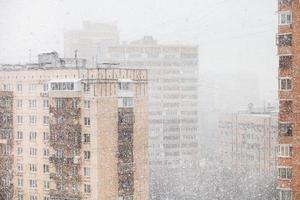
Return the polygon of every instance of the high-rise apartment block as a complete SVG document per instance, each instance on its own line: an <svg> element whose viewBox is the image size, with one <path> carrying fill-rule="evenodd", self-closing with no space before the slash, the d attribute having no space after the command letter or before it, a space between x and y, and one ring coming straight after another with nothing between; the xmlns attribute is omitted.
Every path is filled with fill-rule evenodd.
<svg viewBox="0 0 300 200"><path fill-rule="evenodd" d="M83 24L82 29L76 30L72 30L65 32L64 37L64 56L67 57L74 58L75 54L75 50L77 52L79 57L87 59L89 65L93 65L97 62L99 62L99 58L103 56L105 53L106 46L119 44L119 32L117 27L117 23L93 23L86 20Z"/></svg>
<svg viewBox="0 0 300 200"><path fill-rule="evenodd" d="M300 109L300 101L299 97L300 93L300 78L299 74L300 56L300 4L299 0L279 0L278 7L278 28L277 41L279 61L279 71L278 69L279 87L279 132L278 141L279 145L278 160L278 182L277 187L279 200L296 200L300 199L300 161L299 163L300 149L299 133L300 127L299 119Z"/></svg>
<svg viewBox="0 0 300 200"><path fill-rule="evenodd" d="M219 146L220 154L220 158L224 167L228 167L236 172L243 173L249 173L252 175L275 175L276 171L276 158L277 136L277 113L274 109L263 110L257 109L247 111L221 115L219 122L219 136L220 142Z"/></svg>
<svg viewBox="0 0 300 200"><path fill-rule="evenodd" d="M148 176L148 81L147 69L126 69L101 67L93 68L86 68L84 60L76 59L62 59L55 53L40 54L38 63L24 66L4 65L0 67L0 199L31 200L77 200L84 199L97 200L101 199L110 200L147 200L149 195Z"/></svg>
<svg viewBox="0 0 300 200"><path fill-rule="evenodd" d="M197 46L185 45L167 45L159 44L151 36L147 36L142 39L125 44L108 47L105 57L102 62L115 63L122 68L147 68L149 75L149 141L150 165L154 172L157 173L157 168L166 169L189 169L197 167L199 158L198 131L198 52Z"/></svg>

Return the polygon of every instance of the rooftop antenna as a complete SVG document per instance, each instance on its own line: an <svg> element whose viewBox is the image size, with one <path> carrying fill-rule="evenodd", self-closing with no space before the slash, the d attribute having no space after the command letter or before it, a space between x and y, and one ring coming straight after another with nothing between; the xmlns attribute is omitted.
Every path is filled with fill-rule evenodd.
<svg viewBox="0 0 300 200"><path fill-rule="evenodd" d="M80 78L80 74L78 66L78 50L77 48L74 52L74 57L75 61L76 69L78 69L78 80Z"/></svg>

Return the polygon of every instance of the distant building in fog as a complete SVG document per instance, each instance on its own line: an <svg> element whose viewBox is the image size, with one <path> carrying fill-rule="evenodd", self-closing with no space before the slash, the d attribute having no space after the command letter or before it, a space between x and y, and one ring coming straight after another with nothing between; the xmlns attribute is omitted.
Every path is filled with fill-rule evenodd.
<svg viewBox="0 0 300 200"><path fill-rule="evenodd" d="M225 114L219 118L219 130L220 144L219 144L221 160L224 166L240 172L249 172L255 174L275 174L276 168L276 150L277 142L276 142L278 130L277 129L277 113L274 108L262 109L253 109L253 108L248 111L229 114Z"/></svg>
<svg viewBox="0 0 300 200"><path fill-rule="evenodd" d="M165 169L176 168L195 168L198 164L199 149L198 142L198 114L197 110L198 100L198 51L197 46L179 45L164 45L160 44L149 35L140 40L134 41L128 44L114 46L108 47L106 58L101 61L106 62L112 62L119 63L120 67L131 68L135 68L140 67L149 69L149 111L150 124L149 135L150 157L150 165L153 170L156 167Z"/></svg>
<svg viewBox="0 0 300 200"><path fill-rule="evenodd" d="M70 57L74 58L75 51L78 50L78 54L80 58L84 58L88 60L88 64L89 63L93 64L97 62L99 58L105 54L105 47L111 45L117 45L119 42L119 32L116 23L94 23L86 21L83 25L82 29L78 30L72 30L65 32L64 37L64 57Z"/></svg>

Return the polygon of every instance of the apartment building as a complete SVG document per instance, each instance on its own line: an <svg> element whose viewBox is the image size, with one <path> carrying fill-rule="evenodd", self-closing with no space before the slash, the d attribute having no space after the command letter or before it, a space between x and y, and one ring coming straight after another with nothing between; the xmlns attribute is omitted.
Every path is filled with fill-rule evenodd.
<svg viewBox="0 0 300 200"><path fill-rule="evenodd" d="M147 69L126 69L101 67L95 68L86 68L84 60L59 58L56 52L39 55L39 63L27 65L2 65L0 71L0 199L33 200L77 200L81 199L98 200L143 200L148 199L149 192L148 185L148 86L148 81Z"/></svg>
<svg viewBox="0 0 300 200"><path fill-rule="evenodd" d="M198 52L197 46L187 45L166 45L160 44L150 36L146 36L139 40L130 42L130 43L108 47L106 55L101 61L111 63L115 63L122 68L147 68L149 73L149 144L150 162L151 170L157 174L159 168L168 170L173 169L189 169L197 167L199 158L198 131Z"/></svg>
<svg viewBox="0 0 300 200"><path fill-rule="evenodd" d="M300 153L299 140L298 141L300 128L299 117L300 110L299 107L300 104L299 97L300 92L299 87L299 81L300 79L298 69L300 62L300 2L297 0L279 0L278 7L278 28L277 41L279 61L278 77L279 79L279 103L280 107L279 112L279 133L278 140L279 144L278 165L278 182L277 186L278 192L278 200L295 200L300 199L300 176L299 169L300 171L299 157Z"/></svg>
<svg viewBox="0 0 300 200"><path fill-rule="evenodd" d="M267 110L258 109L252 110L221 115L219 121L219 135L220 141L219 148L221 161L224 167L227 167L237 172L248 173L255 175L272 175L276 174L276 158L277 136L277 112L271 109Z"/></svg>
<svg viewBox="0 0 300 200"><path fill-rule="evenodd" d="M87 21L84 21L81 29L75 30L70 30L65 32L64 37L64 56L67 57L74 58L76 50L79 57L87 59L90 66L96 63L100 57L102 57L105 53L106 46L111 45L115 45L119 44L119 32L117 27L117 23L114 22L110 23L95 23Z"/></svg>

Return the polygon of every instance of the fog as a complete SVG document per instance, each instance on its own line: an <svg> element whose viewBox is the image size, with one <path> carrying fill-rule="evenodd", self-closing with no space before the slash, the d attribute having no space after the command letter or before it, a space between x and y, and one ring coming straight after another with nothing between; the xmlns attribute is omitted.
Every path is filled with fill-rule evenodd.
<svg viewBox="0 0 300 200"><path fill-rule="evenodd" d="M263 178L259 184L252 175L238 177L226 167L221 167L211 171L212 165L220 160L218 123L220 116L225 113L235 113L247 110L253 105L257 108L265 108L269 105L277 108L277 77L278 61L276 48L277 19L277 1L271 0L217 0L213 1L201 0L90 0L84 1L64 0L0 0L0 64L12 63L12 64L37 62L36 54L55 51L63 58L64 50L64 31L81 29L84 21L107 23L115 22L118 27L121 42L137 40L145 36L152 36L161 44L198 45L198 107L200 156L199 161L203 168L195 172L195 180L185 179L167 174L166 178L174 178L164 182L156 173L151 179L156 183L150 190L151 199L265 199L273 197L274 183L274 177ZM249 181L253 183L248 191L243 191L243 188L237 188L239 184L246 185ZM170 183L179 181L181 185L174 186ZM251 194L250 190L255 191L263 195ZM167 189L173 187L173 192ZM227 182L229 178L233 182ZM166 191L162 190L162 184ZM169 197L166 193L172 193ZM203 178L204 174L208 176Z"/></svg>

